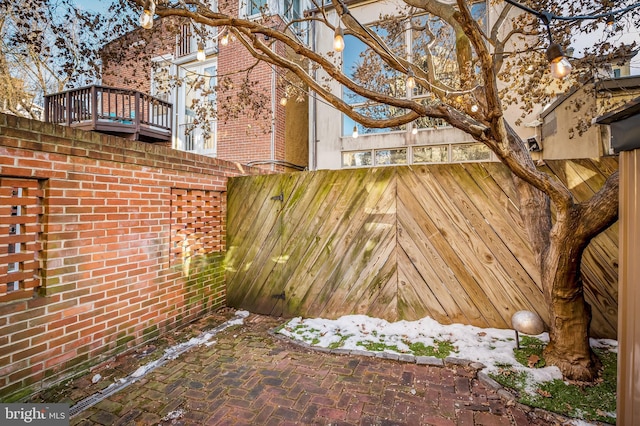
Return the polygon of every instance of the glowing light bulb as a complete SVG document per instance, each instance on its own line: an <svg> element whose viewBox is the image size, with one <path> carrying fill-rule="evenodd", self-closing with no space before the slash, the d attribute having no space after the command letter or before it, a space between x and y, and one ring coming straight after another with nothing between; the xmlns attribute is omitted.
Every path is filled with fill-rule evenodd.
<svg viewBox="0 0 640 426"><path fill-rule="evenodd" d="M280 101L280 105L282 106L286 106L288 101L287 98L288 97L282 97Z"/></svg>
<svg viewBox="0 0 640 426"><path fill-rule="evenodd" d="M413 134L411 135L415 135L419 132L418 131L417 127L413 127L411 133Z"/></svg>
<svg viewBox="0 0 640 426"><path fill-rule="evenodd" d="M572 66L566 57L563 57L558 60L550 63L550 70L553 77L557 79L564 79L569 75L572 70Z"/></svg>
<svg viewBox="0 0 640 426"><path fill-rule="evenodd" d="M475 105L472 105L470 109L471 109L471 111L475 113L476 111L477 113L479 109L478 105L474 104Z"/></svg>
<svg viewBox="0 0 640 426"><path fill-rule="evenodd" d="M343 30L339 24L335 31L333 43L333 47L335 51L339 52L343 51L345 46Z"/></svg>
<svg viewBox="0 0 640 426"><path fill-rule="evenodd" d="M358 130L356 125L354 125L352 135L353 138L358 138Z"/></svg>
<svg viewBox="0 0 640 426"><path fill-rule="evenodd" d="M229 34L227 30L225 30L223 34L220 37L219 41L222 46L227 46L229 42Z"/></svg>
<svg viewBox="0 0 640 426"><path fill-rule="evenodd" d="M413 89L416 85L416 83L413 71L412 70L408 70L407 74L406 85L408 89Z"/></svg>
<svg viewBox="0 0 640 426"><path fill-rule="evenodd" d="M142 13L139 19L140 26L145 29L151 29L153 26L153 17L155 13L155 3L151 0L146 2Z"/></svg>
<svg viewBox="0 0 640 426"><path fill-rule="evenodd" d="M563 79L569 75L572 69L571 64L565 56L561 48L558 44L554 43L549 46L546 52L550 67L551 74L554 78L559 79Z"/></svg>
<svg viewBox="0 0 640 426"><path fill-rule="evenodd" d="M206 59L206 55L204 47L204 43L200 42L198 44L198 48L196 57L198 61L205 61Z"/></svg>

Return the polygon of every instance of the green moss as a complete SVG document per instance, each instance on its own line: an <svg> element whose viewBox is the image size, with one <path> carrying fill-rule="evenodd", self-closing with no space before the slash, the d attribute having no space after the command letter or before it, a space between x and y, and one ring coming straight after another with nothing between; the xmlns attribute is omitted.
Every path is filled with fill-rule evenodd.
<svg viewBox="0 0 640 426"><path fill-rule="evenodd" d="M492 378L502 385L516 390L520 395L519 402L534 407L558 413L567 416L592 421L598 421L610 423L615 423L615 419L608 414L616 412L617 361L617 355L611 352L595 351L603 365L602 376L592 384L580 384L556 380L542 383L533 394L526 392L528 375L525 371L516 372L512 367L502 367L497 374L489 374Z"/></svg>
<svg viewBox="0 0 640 426"><path fill-rule="evenodd" d="M526 336L521 336L520 343L520 349L514 349L514 354L517 361L525 367L534 368L541 368L545 366L546 362L543 357L543 352L545 344L540 340L534 337ZM528 365L533 356L537 357L538 361L532 363L532 365Z"/></svg>
<svg viewBox="0 0 640 426"><path fill-rule="evenodd" d="M151 326L144 329L143 332L143 336L144 340L147 340L157 338L160 334L160 330L159 330L157 325L151 325Z"/></svg>
<svg viewBox="0 0 640 426"><path fill-rule="evenodd" d="M353 335L342 335L338 334L339 337L340 335L340 340L337 342L333 342L327 347L330 349L335 349L341 347L348 338L352 336Z"/></svg>
<svg viewBox="0 0 640 426"><path fill-rule="evenodd" d="M434 346L427 346L420 342L412 343L408 345L413 354L417 356L431 356L443 359L450 355L453 352L455 352L455 348L450 341L446 341L434 340Z"/></svg>
<svg viewBox="0 0 640 426"><path fill-rule="evenodd" d="M33 387L29 386L30 387L23 388L18 391L15 393L5 398L1 399L0 400L1 402L6 403L13 403L22 401L24 399L36 391Z"/></svg>
<svg viewBox="0 0 640 426"><path fill-rule="evenodd" d="M488 375L497 382L502 385L509 388L514 389L519 389L524 390L526 386L528 375L525 371L517 371L513 369L511 365L502 365L499 369L497 374L492 373Z"/></svg>
<svg viewBox="0 0 640 426"><path fill-rule="evenodd" d="M119 348L117 351L121 350L122 348L126 347L127 343L135 339L135 337L130 335L121 335L117 338L116 343L116 347Z"/></svg>
<svg viewBox="0 0 640 426"><path fill-rule="evenodd" d="M396 345L387 345L382 342L375 342L366 341L362 342L357 342L357 346L363 346L366 350L374 352L382 352L386 350L392 350L396 352L400 352Z"/></svg>

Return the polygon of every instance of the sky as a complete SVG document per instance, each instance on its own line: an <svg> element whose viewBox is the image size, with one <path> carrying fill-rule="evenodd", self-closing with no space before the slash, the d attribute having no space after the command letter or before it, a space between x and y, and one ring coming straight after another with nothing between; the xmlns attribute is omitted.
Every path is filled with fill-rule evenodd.
<svg viewBox="0 0 640 426"><path fill-rule="evenodd" d="M76 7L79 9L96 12L106 13L111 2L110 0L75 0Z"/></svg>

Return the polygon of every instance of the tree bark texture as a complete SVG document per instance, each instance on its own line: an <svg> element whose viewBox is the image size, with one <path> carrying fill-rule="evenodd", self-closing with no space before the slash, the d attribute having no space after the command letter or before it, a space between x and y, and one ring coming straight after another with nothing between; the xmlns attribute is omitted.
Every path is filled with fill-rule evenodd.
<svg viewBox="0 0 640 426"><path fill-rule="evenodd" d="M547 363L559 367L566 378L581 381L592 381L597 377L600 362L591 349L589 342L589 327L591 319L591 308L585 301L580 269L582 255L587 244L575 231L577 226L576 219L556 222L551 237L548 251L543 261L542 281L545 297L551 313L550 340L543 354Z"/></svg>

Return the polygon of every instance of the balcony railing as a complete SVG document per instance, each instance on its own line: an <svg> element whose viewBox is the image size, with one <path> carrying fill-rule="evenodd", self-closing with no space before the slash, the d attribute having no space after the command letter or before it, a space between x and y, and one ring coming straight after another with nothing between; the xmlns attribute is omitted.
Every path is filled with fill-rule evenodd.
<svg viewBox="0 0 640 426"><path fill-rule="evenodd" d="M83 129L121 136L130 139L151 142L157 142L170 141L172 132L172 104L144 93L132 90L93 85L45 96L44 109L45 122L60 124Z"/></svg>

